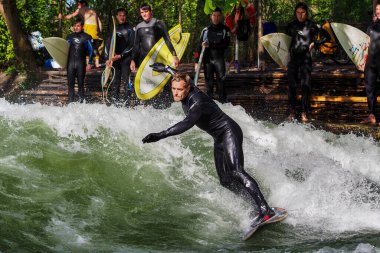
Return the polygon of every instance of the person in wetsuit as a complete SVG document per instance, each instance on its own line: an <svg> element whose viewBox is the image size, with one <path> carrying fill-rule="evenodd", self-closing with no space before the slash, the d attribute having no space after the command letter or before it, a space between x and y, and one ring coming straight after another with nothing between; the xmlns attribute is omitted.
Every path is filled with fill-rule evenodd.
<svg viewBox="0 0 380 253"><path fill-rule="evenodd" d="M361 123L368 124L376 124L377 121L376 116L376 110L378 90L378 84L380 76L380 2L375 7L375 12L376 20L367 28L367 33L370 37L370 42L368 50L368 57L366 63L364 72L365 74L365 83L369 115L361 121Z"/></svg>
<svg viewBox="0 0 380 253"><path fill-rule="evenodd" d="M120 8L116 10L116 18L118 23L116 26L116 35L115 54L110 62L108 53L110 45L112 34L107 40L105 52L106 63L109 67L112 63L112 65L115 69L115 76L110 88L111 98L116 102L119 98L121 79L124 85L125 93L124 99L127 105L131 104L132 92L133 92L129 86L130 80L130 65L132 53L133 44L135 35L133 26L126 22L126 17L127 13L124 8Z"/></svg>
<svg viewBox="0 0 380 253"><path fill-rule="evenodd" d="M84 23L82 18L78 18L73 25L74 33L70 34L67 38L69 44L68 61L67 66L68 86L68 90L69 102L74 102L75 93L74 89L75 83L75 78L77 78L78 87L78 91L79 101L83 103L84 97L84 85L85 73L91 69L91 65L93 57L93 49L91 41L92 40L91 36L84 32ZM86 55L90 56L89 57L89 61L86 65Z"/></svg>
<svg viewBox="0 0 380 253"><path fill-rule="evenodd" d="M294 13L295 15L295 20L288 24L286 33L291 36L290 53L290 60L287 67L288 84L289 90L288 89L289 109L289 115L288 119L291 121L294 120L296 112L296 95L298 74L300 74L300 80L302 91L302 104L301 121L305 122L309 121L310 113L311 84L312 60L310 51L313 49L315 36L319 33L319 28L316 23L308 19L308 6L304 2L299 2L295 7Z"/></svg>
<svg viewBox="0 0 380 253"><path fill-rule="evenodd" d="M135 29L135 36L134 45L132 53L132 60L130 66L131 70L135 71L136 69L142 62L153 46L162 38L164 38L165 43L169 49L173 57L173 62L171 66L178 67L179 63L179 59L176 54L173 44L171 43L167 28L165 23L153 17L152 9L150 5L145 3L140 6L140 14L143 20L143 21L138 24ZM156 96L146 104L153 104L153 107L163 109L169 107L172 101L171 100L170 89L168 85L165 85L162 91Z"/></svg>
<svg viewBox="0 0 380 253"><path fill-rule="evenodd" d="M217 7L211 14L211 25L203 29L199 45L195 55L195 68L196 70L202 47L205 47L205 49L202 61L203 61L204 71L207 93L211 98L213 97L214 83L214 73L216 78L219 101L223 103L227 102L227 98L224 84L226 72L225 61L225 53L229 46L230 42L230 29L222 23L223 17L221 9Z"/></svg>
<svg viewBox="0 0 380 253"><path fill-rule="evenodd" d="M78 0L77 3L77 10L70 14L64 16L60 13L58 17L66 20L75 17L81 16L84 21L84 32L88 34L92 37L93 41L92 42L94 50L95 65L97 68L100 67L99 58L100 54L99 49L102 43L102 39L99 36L102 30L102 24L99 17L95 11L88 6L88 2L84 0Z"/></svg>
<svg viewBox="0 0 380 253"><path fill-rule="evenodd" d="M244 169L244 158L242 145L243 139L243 134L241 128L235 121L222 111L212 99L196 87L191 84L191 80L188 75L181 73L175 73L171 82L171 86L174 102L182 102L182 106L183 110L186 115L185 119L164 131L157 133L150 133L141 141L145 143L155 142L167 137L180 134L190 129L195 125L212 136L214 140L214 156L216 169L220 180L221 185L237 193L241 193L250 196L254 201L258 207L258 213L253 222L252 227L272 217L275 213L268 205L261 192L257 183Z"/></svg>
<svg viewBox="0 0 380 253"><path fill-rule="evenodd" d="M152 9L151 6L145 3L141 5L140 10L140 14L143 20L143 21L138 24L135 29L136 30L135 35L134 45L132 53L131 70L134 71L141 63L145 57L151 49L156 43L159 39L164 38L165 42L173 56L173 66L177 68L179 64L179 60L176 54L174 47L171 43L167 28L164 22L153 17Z"/></svg>

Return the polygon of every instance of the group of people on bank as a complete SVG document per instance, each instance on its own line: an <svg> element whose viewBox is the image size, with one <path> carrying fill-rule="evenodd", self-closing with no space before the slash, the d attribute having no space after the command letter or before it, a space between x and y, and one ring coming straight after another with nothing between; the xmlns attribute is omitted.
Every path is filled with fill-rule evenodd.
<svg viewBox="0 0 380 253"><path fill-rule="evenodd" d="M203 30L195 58L197 63L202 47L206 48L203 61L207 88L207 95L192 84L189 74L177 72L172 78L170 87L174 102L181 102L186 116L184 120L161 132L148 134L142 141L146 143L156 142L164 138L180 134L190 129L195 125L212 136L214 141L214 157L216 169L221 185L247 198L253 202L256 208L252 216L252 226L258 226L275 215L275 210L268 205L257 183L244 169L244 158L242 145L243 139L243 133L239 125L230 117L223 112L213 100L213 77L216 73L218 97L221 102L226 102L226 94L224 89L225 69L225 59L224 54L230 42L230 31L222 22L222 13L220 8L216 8L211 15L211 25ZM144 4L140 7L140 13L143 21L134 28L126 22L127 11L122 8L116 11L117 26L116 53L112 59L114 66L117 71L112 89L113 96L117 97L122 80L127 87L130 73L135 70L156 42L163 37L173 56L173 66L178 67L179 61L173 46L170 41L166 26L162 21L153 18L151 6ZM315 46L315 35L320 32L319 27L308 18L308 8L306 4L301 2L296 5L294 13L296 19L288 25L287 32L292 38L290 49L290 61L288 65L289 93L289 119L293 120L296 114L296 82L300 73L302 90L302 102L301 121L308 121L310 113L310 101L311 91L310 76L312 69L310 50ZM83 99L83 81L85 70L90 68L90 64L86 63L85 51L89 53L89 63L92 63L92 54L91 36L83 32L85 24L80 20L74 24L74 33L68 37L70 48L68 68L70 102L74 100L73 88L75 75L78 79L79 91L79 97ZM380 28L380 4L376 8L377 21L370 28L371 43L366 73L366 81L373 85L377 80L380 68L380 64L375 55L380 45L379 36ZM377 122L371 115L375 113L372 106L369 123ZM80 0L77 7L81 4L86 2ZM371 89L367 87L367 93L371 93ZM110 45L107 41L106 48Z"/></svg>
<svg viewBox="0 0 380 253"><path fill-rule="evenodd" d="M133 92L130 79L131 71L135 71L148 53L160 38L163 38L173 57L173 61L172 66L179 67L179 59L171 42L166 24L158 19L154 18L151 6L143 3L140 7L140 15L143 21L134 26L127 21L127 10L121 7L115 11L115 15L117 23L116 28L116 44L114 57L110 60L108 55L112 31L108 37L107 37L104 50L105 54L106 64L114 66L115 74L110 87L110 98L114 101L118 101L120 94L120 87L124 84L125 95L123 99L128 105L131 100ZM69 102L75 102L74 89L75 79L77 77L79 102L84 100L84 79L86 71L90 69L95 58L95 66L99 68L99 49L100 43L93 45L92 41L98 41L102 26L99 18L94 11L88 7L87 1L81 0L78 3L78 8L74 13L64 16L60 15L60 18L69 19L78 16L73 25L74 33L70 34L67 39L70 45L67 69L68 73L69 95ZM203 40L200 41L198 52L195 57L195 61L198 62L199 53L202 47L206 48L203 59L208 95L213 97L213 80L215 74L216 76L219 98L222 102L226 102L226 95L224 87L225 73L225 59L224 54L230 43L230 35L229 30L223 23L223 17L221 9L217 8L211 16L211 25L203 30L202 35ZM163 90L167 92L167 88Z"/></svg>

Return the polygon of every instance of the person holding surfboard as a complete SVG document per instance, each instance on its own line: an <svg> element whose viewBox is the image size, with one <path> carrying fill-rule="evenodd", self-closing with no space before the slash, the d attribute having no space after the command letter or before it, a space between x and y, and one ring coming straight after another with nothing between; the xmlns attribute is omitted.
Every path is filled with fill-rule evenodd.
<svg viewBox="0 0 380 253"><path fill-rule="evenodd" d="M143 21L138 24L135 29L136 30L135 35L134 45L132 53L132 60L130 66L131 70L135 71L136 69L141 63L150 50L156 43L160 39L163 37L168 48L173 56L173 66L177 68L179 64L179 60L176 54L174 47L171 43L166 24L160 20L153 17L152 7L145 3L140 6L140 14L143 20Z"/></svg>
<svg viewBox="0 0 380 253"><path fill-rule="evenodd" d="M175 102L181 102L186 118L168 129L158 133L151 133L142 139L142 143L147 143L156 142L164 138L171 136L178 135L190 129L195 125L212 136L214 140L214 157L216 169L220 180L221 185L234 192L252 198L257 206L257 212L252 222L251 229L256 229L265 222L270 221L275 222L270 218L277 217L277 209L271 208L267 203L256 182L244 169L243 138L243 134L239 125L219 108L215 102L198 88L192 84L192 81L188 75L184 73L175 73L171 82L171 91Z"/></svg>
<svg viewBox="0 0 380 253"><path fill-rule="evenodd" d="M116 10L116 19L118 24L116 26L116 35L115 54L113 58L109 61L108 50L109 46L110 48L111 39L113 32L111 32L107 40L105 52L106 64L109 66L113 66L115 70L115 76L110 88L111 98L116 102L119 98L121 80L123 81L125 92L125 101L127 105L130 103L131 97L131 91L129 86L130 80L130 65L132 57L132 50L134 42L135 33L134 28L131 24L127 23L127 12L125 8L120 8Z"/></svg>
<svg viewBox="0 0 380 253"><path fill-rule="evenodd" d="M207 95L213 98L214 80L214 75L216 76L217 88L219 101L223 103L227 102L227 99L224 82L226 73L225 60L225 52L228 48L230 43L230 31L228 27L223 24L223 17L222 10L218 7L216 7L210 16L211 24L202 31L198 48L195 54L195 70L197 70L198 64L203 62L205 79L207 90ZM202 49L204 47L203 59L199 59Z"/></svg>
<svg viewBox="0 0 380 253"><path fill-rule="evenodd" d="M59 19L63 19L67 20L76 17L81 16L84 21L84 31L92 37L93 41L95 60L95 65L98 69L100 67L99 58L100 53L98 48L100 47L102 40L99 36L102 30L102 24L95 10L94 10L88 6L88 2L84 0L78 0L77 3L77 10L70 14L63 16L60 12Z"/></svg>
<svg viewBox="0 0 380 253"><path fill-rule="evenodd" d="M365 67L364 71L365 75L365 83L367 98L368 108L369 114L366 118L361 121L361 123L366 124L376 124L377 121L376 116L376 111L378 84L378 80L380 77L380 61L379 63L380 56L379 51L380 53L380 3L377 3L375 7L375 12L376 20L367 28L367 33L370 37L370 42L368 50L368 56Z"/></svg>
<svg viewBox="0 0 380 253"><path fill-rule="evenodd" d="M295 7L294 12L295 20L288 24L286 33L291 37L290 52L290 59L287 67L288 85L289 89L288 93L289 105L290 106L288 120L291 121L295 119L296 111L296 94L298 74L300 73L301 79L300 81L302 89L302 103L301 122L309 122L310 112L311 84L311 80L312 64L311 51L315 45L314 41L316 36L319 32L319 28L316 23L309 19L308 18L309 10L307 4L303 2L299 2Z"/></svg>
<svg viewBox="0 0 380 253"><path fill-rule="evenodd" d="M91 69L91 65L93 58L93 53L92 40L91 36L84 32L84 23L83 19L79 17L75 20L73 27L75 32L71 34L66 38L69 44L69 48L67 66L68 90L69 102L74 102L75 93L74 89L75 83L75 79L77 79L78 86L78 90L79 102L83 103L84 97L84 82L86 71L89 71ZM86 63L86 55L88 55L90 60Z"/></svg>
<svg viewBox="0 0 380 253"><path fill-rule="evenodd" d="M164 38L165 43L173 57L172 67L178 68L179 64L179 59L172 43L169 36L166 24L162 21L153 17L152 7L149 4L145 3L140 6L140 14L143 21L138 24L135 29L135 35L134 46L132 52L132 58L130 66L131 71L135 71L137 67L141 64L149 52L160 39ZM170 90L167 84L156 97L145 103L148 104L152 104L154 108L160 109L164 109L171 106L171 99Z"/></svg>

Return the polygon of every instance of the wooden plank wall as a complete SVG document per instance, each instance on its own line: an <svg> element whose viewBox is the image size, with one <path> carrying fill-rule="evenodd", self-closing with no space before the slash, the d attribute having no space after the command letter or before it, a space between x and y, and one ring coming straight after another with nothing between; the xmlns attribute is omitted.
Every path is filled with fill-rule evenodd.
<svg viewBox="0 0 380 253"><path fill-rule="evenodd" d="M321 68L313 70L312 77L313 94L312 99L312 116L317 120L328 122L359 122L367 113L367 105L363 78L363 74L352 70L344 72L325 71ZM266 120L270 119L275 122L281 122L287 117L287 79L285 71L277 69L269 71L245 70L238 74L232 71L227 75L226 82L226 86L229 102L235 105L241 105L250 114L259 119ZM29 103L32 102L39 102L45 104L59 104L63 105L67 103L67 80L65 71L43 71L44 78L40 85L33 90L28 90L23 92L20 98L21 102ZM100 79L101 71L97 70L93 70L87 74L85 82L86 92L88 102L101 102L101 96ZM199 87L205 91L204 78L202 72L199 81ZM181 69L189 72L193 72L193 66L184 64ZM297 94L301 94L299 89Z"/></svg>

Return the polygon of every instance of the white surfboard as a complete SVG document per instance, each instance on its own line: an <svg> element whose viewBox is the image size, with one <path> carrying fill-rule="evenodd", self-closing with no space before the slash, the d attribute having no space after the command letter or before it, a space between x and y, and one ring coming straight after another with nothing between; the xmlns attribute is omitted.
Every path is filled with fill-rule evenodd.
<svg viewBox="0 0 380 253"><path fill-rule="evenodd" d="M360 30L352 26L340 23L331 23L331 26L339 42L349 57L355 65L359 71L364 71L364 69L368 54L368 50L370 38L367 34Z"/></svg>
<svg viewBox="0 0 380 253"><path fill-rule="evenodd" d="M287 65L289 60L289 49L291 42L291 37L283 33L271 33L260 38L260 40L262 44L272 58L280 67L285 68L286 68Z"/></svg>
<svg viewBox="0 0 380 253"><path fill-rule="evenodd" d="M68 55L69 49L69 43L64 39L57 37L47 37L49 38L42 39L42 42L49 53L53 58L60 66L62 68L66 68L67 66Z"/></svg>

